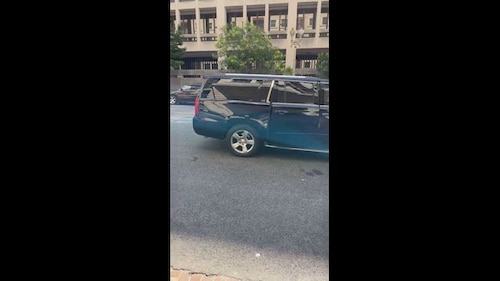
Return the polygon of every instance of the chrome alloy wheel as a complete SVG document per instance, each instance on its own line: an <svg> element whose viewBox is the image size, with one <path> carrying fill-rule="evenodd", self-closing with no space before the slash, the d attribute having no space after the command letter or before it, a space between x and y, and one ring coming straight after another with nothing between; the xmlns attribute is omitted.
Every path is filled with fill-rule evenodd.
<svg viewBox="0 0 500 281"><path fill-rule="evenodd" d="M170 96L170 104L176 104L177 101L175 96Z"/></svg>
<svg viewBox="0 0 500 281"><path fill-rule="evenodd" d="M255 139L252 133L247 130L243 129L239 129L241 130L236 130L230 137L230 144L234 152L241 154L247 154L251 153L255 146Z"/></svg>

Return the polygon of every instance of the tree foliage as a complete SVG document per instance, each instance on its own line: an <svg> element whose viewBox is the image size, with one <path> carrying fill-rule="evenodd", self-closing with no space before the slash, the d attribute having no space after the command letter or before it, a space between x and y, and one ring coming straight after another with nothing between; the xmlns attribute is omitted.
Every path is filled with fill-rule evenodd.
<svg viewBox="0 0 500 281"><path fill-rule="evenodd" d="M289 66L286 66L282 74L287 75L294 75L295 73L295 69Z"/></svg>
<svg viewBox="0 0 500 281"><path fill-rule="evenodd" d="M323 78L329 78L329 53L319 53L318 56L317 65L318 77Z"/></svg>
<svg viewBox="0 0 500 281"><path fill-rule="evenodd" d="M176 69L185 62L181 60L185 52L185 48L183 48L179 47L183 44L182 36L180 28L179 27L176 31L174 26L171 26L170 31L170 68L172 69Z"/></svg>
<svg viewBox="0 0 500 281"><path fill-rule="evenodd" d="M229 24L224 26L216 44L221 58L221 66L235 72L248 73L277 74L282 74L286 71L285 62L285 58L278 48L272 46L271 40L263 31L259 30L256 26L251 23L246 23L245 27L238 27L233 24Z"/></svg>

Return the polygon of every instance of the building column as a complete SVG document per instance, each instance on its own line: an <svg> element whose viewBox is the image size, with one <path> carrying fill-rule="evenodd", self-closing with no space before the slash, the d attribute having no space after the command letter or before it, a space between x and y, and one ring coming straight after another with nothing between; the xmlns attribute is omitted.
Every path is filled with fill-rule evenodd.
<svg viewBox="0 0 500 281"><path fill-rule="evenodd" d="M315 41L318 40L320 31L320 26L322 21L321 14L321 0L319 0L317 5L316 20L315 40Z"/></svg>
<svg viewBox="0 0 500 281"><path fill-rule="evenodd" d="M243 22L244 26L248 21L247 14L247 6L245 2L247 1L243 1Z"/></svg>
<svg viewBox="0 0 500 281"><path fill-rule="evenodd" d="M180 15L180 11L181 10L177 9L175 11L175 22L174 20L175 24L176 30L180 27L181 23ZM176 0L177 3L178 0Z"/></svg>
<svg viewBox="0 0 500 281"><path fill-rule="evenodd" d="M217 5L216 8L216 33L217 35L221 33L222 29L226 24L227 18L226 10L224 6L222 5Z"/></svg>
<svg viewBox="0 0 500 281"><path fill-rule="evenodd" d="M201 45L201 21L200 10L198 6L198 1L196 1L195 4L195 17L196 25L195 23L196 28L196 32L195 32L197 40L197 44L199 48Z"/></svg>
<svg viewBox="0 0 500 281"><path fill-rule="evenodd" d="M269 32L269 3L266 3L265 5L264 26L264 30L265 34L268 34Z"/></svg>
<svg viewBox="0 0 500 281"><path fill-rule="evenodd" d="M216 21L217 25L216 34L219 38L219 36L222 32L222 28L226 25L227 17L226 8L222 5L217 5L216 8ZM222 66L221 62L223 58L218 53L217 55L218 67L220 71Z"/></svg>
<svg viewBox="0 0 500 281"><path fill-rule="evenodd" d="M288 13L287 18L288 22L287 27L287 36L286 59L286 66L291 66L295 71L296 53L296 48L291 46L291 41L292 39L296 39L290 36L290 31L292 28L296 31L297 17L297 3L296 1L292 1L288 3Z"/></svg>

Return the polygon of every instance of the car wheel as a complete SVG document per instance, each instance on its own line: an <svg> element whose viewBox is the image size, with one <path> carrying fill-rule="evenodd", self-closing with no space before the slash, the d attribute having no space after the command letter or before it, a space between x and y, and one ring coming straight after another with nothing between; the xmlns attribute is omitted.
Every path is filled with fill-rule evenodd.
<svg viewBox="0 0 500 281"><path fill-rule="evenodd" d="M170 96L170 104L177 104L177 101L176 96Z"/></svg>
<svg viewBox="0 0 500 281"><path fill-rule="evenodd" d="M260 140L256 130L252 127L248 125L236 125L229 130L226 139L226 143L232 153L237 156L244 157L250 157L255 155L259 150L261 146L261 140Z"/></svg>

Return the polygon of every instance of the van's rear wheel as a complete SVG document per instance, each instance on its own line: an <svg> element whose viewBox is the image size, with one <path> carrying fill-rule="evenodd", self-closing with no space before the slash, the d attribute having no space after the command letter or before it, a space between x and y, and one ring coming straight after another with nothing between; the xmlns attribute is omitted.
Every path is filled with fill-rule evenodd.
<svg viewBox="0 0 500 281"><path fill-rule="evenodd" d="M227 145L232 153L237 156L244 157L250 157L255 155L260 149L261 145L261 141L256 131L253 127L246 125L236 125L229 130L227 135L226 140Z"/></svg>

